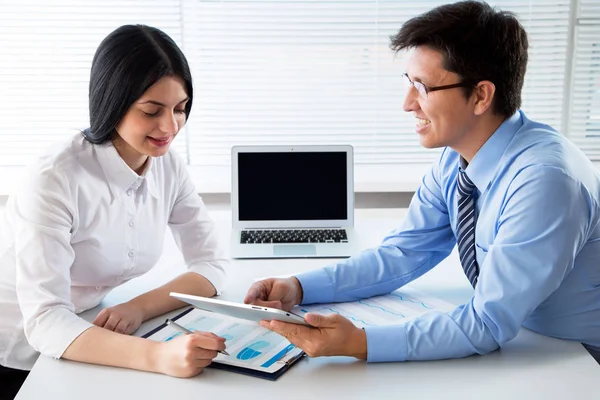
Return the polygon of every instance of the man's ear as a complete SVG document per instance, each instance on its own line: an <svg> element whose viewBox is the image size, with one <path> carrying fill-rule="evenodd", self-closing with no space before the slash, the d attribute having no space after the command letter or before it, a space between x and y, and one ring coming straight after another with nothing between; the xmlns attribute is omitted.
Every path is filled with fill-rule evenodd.
<svg viewBox="0 0 600 400"><path fill-rule="evenodd" d="M475 88L473 92L472 96L474 96L474 113L477 115L482 115L489 109L492 104L494 98L495 92L495 85L490 81L480 81Z"/></svg>

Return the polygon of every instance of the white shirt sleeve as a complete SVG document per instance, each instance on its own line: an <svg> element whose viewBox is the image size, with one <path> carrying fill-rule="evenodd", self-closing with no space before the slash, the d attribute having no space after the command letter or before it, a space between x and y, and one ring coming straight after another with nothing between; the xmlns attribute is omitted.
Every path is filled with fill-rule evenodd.
<svg viewBox="0 0 600 400"><path fill-rule="evenodd" d="M75 258L75 253L70 243L74 215L69 187L66 177L57 170L48 168L34 173L27 181L28 183L18 196L14 214L16 269L16 290L24 322L24 329L28 342L36 351L49 356L59 358L74 339L93 325L75 314L75 307L71 300L70 289L71 284L70 269Z"/></svg>
<svg viewBox="0 0 600 400"><path fill-rule="evenodd" d="M215 288L219 295L225 283L226 273L226 268L229 263L228 256L219 239L218 231L201 198L198 194L185 167L174 153L179 177L179 190L169 218L169 224L176 242L182 253L188 269L201 275L208 279Z"/></svg>

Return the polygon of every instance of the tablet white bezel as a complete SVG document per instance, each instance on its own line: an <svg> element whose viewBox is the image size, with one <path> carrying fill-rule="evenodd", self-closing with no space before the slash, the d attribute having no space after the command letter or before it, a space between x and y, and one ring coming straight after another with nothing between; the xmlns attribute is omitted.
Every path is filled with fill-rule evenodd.
<svg viewBox="0 0 600 400"><path fill-rule="evenodd" d="M170 296L185 302L199 309L223 314L237 318L259 322L262 320L275 320L303 325L310 326L303 317L294 313L273 308L254 305L250 305L186 294L171 292Z"/></svg>

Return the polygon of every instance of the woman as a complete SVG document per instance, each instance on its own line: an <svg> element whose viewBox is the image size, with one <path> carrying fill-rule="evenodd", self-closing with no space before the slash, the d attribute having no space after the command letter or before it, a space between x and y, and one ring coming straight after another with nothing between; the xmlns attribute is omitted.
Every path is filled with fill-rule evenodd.
<svg viewBox="0 0 600 400"><path fill-rule="evenodd" d="M92 63L89 96L90 128L72 138L69 142L42 158L30 172L21 191L9 198L0 228L0 386L4 395L11 385L13 397L40 353L56 358L157 372L180 377L189 377L200 373L225 346L224 339L210 333L194 333L163 344L130 336L142 322L184 305L167 294L172 291L208 296L216 295L222 285L227 261L218 243L213 224L187 173L184 162L168 148L188 118L193 98L192 81L187 61L179 48L166 34L155 28L129 25L118 28L99 45ZM189 271L161 287L119 305L102 310L91 324L76 315L96 306L111 289L150 270L160 257L168 224L184 256Z"/></svg>

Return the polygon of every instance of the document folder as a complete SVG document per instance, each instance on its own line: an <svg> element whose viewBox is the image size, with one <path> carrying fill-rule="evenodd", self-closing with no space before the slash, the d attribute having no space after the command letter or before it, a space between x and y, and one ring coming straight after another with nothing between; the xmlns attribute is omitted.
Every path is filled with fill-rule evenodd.
<svg viewBox="0 0 600 400"><path fill-rule="evenodd" d="M193 331L209 331L226 338L227 351L231 356L218 355L208 367L223 370L274 381L305 355L303 351L296 347L281 336L252 322L193 308L189 308L171 319ZM168 341L182 334L164 323L142 336L151 340L160 341Z"/></svg>

